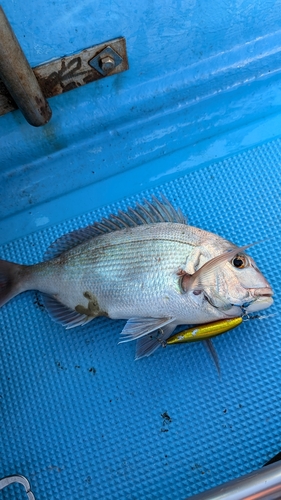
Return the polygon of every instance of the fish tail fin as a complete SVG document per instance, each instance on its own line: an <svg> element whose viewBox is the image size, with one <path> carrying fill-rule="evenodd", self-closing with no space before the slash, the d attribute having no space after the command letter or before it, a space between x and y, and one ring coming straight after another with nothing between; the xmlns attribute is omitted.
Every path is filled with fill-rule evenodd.
<svg viewBox="0 0 281 500"><path fill-rule="evenodd" d="M24 266L3 260L0 259L0 307L7 303L11 299L23 291L27 289L24 284L24 269L28 266Z"/></svg>

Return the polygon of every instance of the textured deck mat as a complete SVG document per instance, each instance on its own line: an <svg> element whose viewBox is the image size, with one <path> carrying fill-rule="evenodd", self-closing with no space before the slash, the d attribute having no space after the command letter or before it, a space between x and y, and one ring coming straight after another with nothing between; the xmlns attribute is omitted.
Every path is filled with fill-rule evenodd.
<svg viewBox="0 0 281 500"><path fill-rule="evenodd" d="M253 247L250 252L275 289L275 304L270 311L278 314L268 320L247 322L237 329L213 340L221 362L221 379L202 344L174 346L159 350L149 358L134 362L134 342L117 346L118 336L125 322L100 318L83 327L68 331L52 322L44 309L39 294L28 292L16 298L0 311L1 358L0 405L1 424L0 445L0 477L16 473L24 474L30 481L36 500L91 499L181 499L258 468L281 448L281 404L280 281L280 250L281 140L276 140L162 185L153 194L164 193L174 205L179 206L188 216L190 224L215 232L241 245L264 239L264 243ZM133 198L8 244L0 249L0 257L28 264L40 260L49 244L61 234L90 222L151 195L149 190ZM18 499L16 487L10 486L0 493L2 499Z"/></svg>

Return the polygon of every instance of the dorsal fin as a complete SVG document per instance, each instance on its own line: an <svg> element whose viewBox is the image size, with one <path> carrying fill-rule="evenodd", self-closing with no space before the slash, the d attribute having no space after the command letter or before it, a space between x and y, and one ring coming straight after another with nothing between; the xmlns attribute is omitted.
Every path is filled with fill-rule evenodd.
<svg viewBox="0 0 281 500"><path fill-rule="evenodd" d="M50 260L55 258L61 255L62 253L67 251L81 243L101 234L103 233L93 225L91 225L84 228L73 231L62 236L55 241L50 246L46 251L44 255L44 260Z"/></svg>
<svg viewBox="0 0 281 500"><path fill-rule="evenodd" d="M151 202L144 199L142 206L137 203L135 209L128 208L127 212L119 210L117 215L111 214L108 218L104 218L100 221L81 229L76 230L65 235L57 239L47 250L44 257L45 260L50 260L55 258L74 247L92 238L103 234L134 227L139 225L166 222L171 222L175 223L186 224L187 222L180 209L176 210L162 194L160 201L154 195Z"/></svg>

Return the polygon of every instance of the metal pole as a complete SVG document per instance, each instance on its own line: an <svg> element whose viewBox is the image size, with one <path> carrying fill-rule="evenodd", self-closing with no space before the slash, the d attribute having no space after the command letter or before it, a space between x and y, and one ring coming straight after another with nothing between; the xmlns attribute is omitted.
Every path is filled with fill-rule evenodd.
<svg viewBox="0 0 281 500"><path fill-rule="evenodd" d="M207 491L188 498L187 500L276 500L281 499L281 462L279 462L266 466L261 469L211 489Z"/></svg>
<svg viewBox="0 0 281 500"><path fill-rule="evenodd" d="M14 100L28 122L34 126L40 126L46 124L51 117L52 113L50 108L43 94L36 78L20 46L5 14L0 5L0 77Z"/></svg>

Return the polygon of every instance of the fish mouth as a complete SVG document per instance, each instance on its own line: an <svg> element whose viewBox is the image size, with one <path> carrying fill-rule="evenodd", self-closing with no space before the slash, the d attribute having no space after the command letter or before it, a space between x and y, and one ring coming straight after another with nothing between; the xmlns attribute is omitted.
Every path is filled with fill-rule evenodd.
<svg viewBox="0 0 281 500"><path fill-rule="evenodd" d="M232 304L233 307L240 307L241 311L245 314L256 312L269 308L274 302L272 297L274 293L271 287L263 287L265 288L253 289L248 289L250 295L249 300L241 305L236 304Z"/></svg>
<svg viewBox="0 0 281 500"><path fill-rule="evenodd" d="M252 300L246 305L245 303L244 307L247 313L250 313L260 311L269 308L273 303L273 299L272 297L274 293L270 285L269 285L262 288L252 289L248 289L249 292L252 297Z"/></svg>
<svg viewBox="0 0 281 500"><path fill-rule="evenodd" d="M266 294L256 294L254 300L245 308L248 314L249 313L256 312L265 309L269 308L273 303L274 302L272 297L273 293L274 292L270 293L267 292Z"/></svg>
<svg viewBox="0 0 281 500"><path fill-rule="evenodd" d="M272 297L274 294L273 290L269 287L264 287L266 288L254 289L252 292L253 296L258 299L264 297Z"/></svg>
<svg viewBox="0 0 281 500"><path fill-rule="evenodd" d="M274 302L272 297L274 293L270 286L265 286L267 287L256 289L248 289L248 300L243 303L234 303L221 307L214 303L210 296L205 293L205 298L211 305L217 309L228 311L232 314L235 309L237 311L237 306L241 311L244 315L245 314L256 312L269 308ZM237 312L233 316L237 315Z"/></svg>

